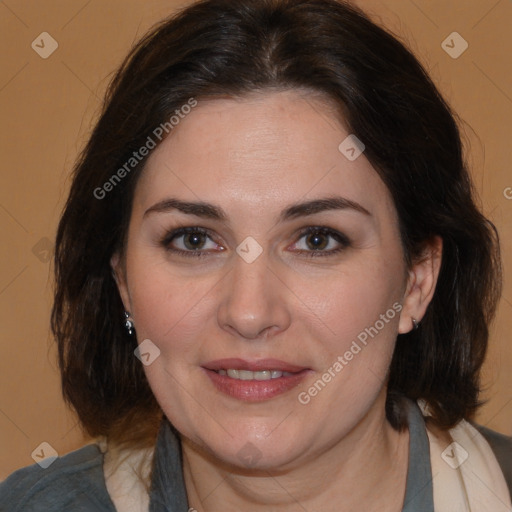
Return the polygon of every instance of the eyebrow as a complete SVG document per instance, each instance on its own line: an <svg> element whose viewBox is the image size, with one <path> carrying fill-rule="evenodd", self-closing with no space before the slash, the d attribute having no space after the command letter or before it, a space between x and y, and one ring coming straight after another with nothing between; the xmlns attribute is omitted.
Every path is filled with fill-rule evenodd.
<svg viewBox="0 0 512 512"><path fill-rule="evenodd" d="M330 210L344 210L349 209L354 210L367 216L372 216L368 210L358 203L340 196L330 196L332 197L321 198L299 203L293 204L284 209L279 216L279 221L281 222ZM147 209L144 214L144 217L151 213L165 213L176 210L186 214L193 215L198 217L222 221L227 221L228 217L222 208L210 203L204 202L195 202L183 201L176 198L166 198Z"/></svg>

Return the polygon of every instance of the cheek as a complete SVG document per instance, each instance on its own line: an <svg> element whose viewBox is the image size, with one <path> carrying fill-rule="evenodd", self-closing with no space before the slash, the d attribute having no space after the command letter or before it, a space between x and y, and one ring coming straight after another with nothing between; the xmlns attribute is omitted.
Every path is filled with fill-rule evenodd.
<svg viewBox="0 0 512 512"><path fill-rule="evenodd" d="M403 283L394 276L401 276L401 268L375 263L347 273L335 280L331 280L324 290L325 301L317 307L316 312L328 330L328 335L317 338L317 354L322 353L322 363L318 369L315 381L299 389L299 402L312 413L333 418L333 424L339 424L340 414L352 418L359 418L376 398L385 383L395 344L401 308L400 299L400 287Z"/></svg>
<svg viewBox="0 0 512 512"><path fill-rule="evenodd" d="M173 339L172 347L176 348L176 343L181 343L186 348L186 340L198 339L198 335L204 328L204 319L210 312L204 310L209 307L208 292L214 284L205 278L195 278L181 275L166 262L150 256L145 255L143 250L126 263L131 266L130 294L133 307L132 315L136 323L136 328L139 340L149 338L163 351L170 349L164 341Z"/></svg>
<svg viewBox="0 0 512 512"><path fill-rule="evenodd" d="M398 327L402 282L397 276L402 276L402 268L396 264L388 265L383 261L374 261L370 260L365 264L357 265L349 271L345 272L337 278L330 279L325 285L322 295L324 299L318 304L316 312L321 318L331 333L329 347L330 354L346 350L350 347L352 341L358 339L364 343L365 335L371 339L377 335L384 341L394 342ZM372 332L372 338L368 332Z"/></svg>

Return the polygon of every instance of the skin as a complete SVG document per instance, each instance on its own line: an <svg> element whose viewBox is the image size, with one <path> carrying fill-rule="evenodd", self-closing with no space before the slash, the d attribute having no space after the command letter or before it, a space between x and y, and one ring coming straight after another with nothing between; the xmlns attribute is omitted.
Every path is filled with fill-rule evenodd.
<svg viewBox="0 0 512 512"><path fill-rule="evenodd" d="M153 152L136 188L125 253L111 259L123 303L134 319L139 343L148 338L162 351L152 364L144 367L150 385L162 409L181 434L184 459L184 475L190 505L199 511L235 510L268 511L400 511L406 485L409 433L394 431L384 413L387 374L397 334L411 331L413 317L420 322L435 290L441 257L441 240L435 239L427 245L422 259L407 269L400 239L396 210L387 188L364 155L350 162L337 148L349 133L334 107L309 91L258 92L244 97L202 100ZM292 390L263 402L247 403L220 393L205 375L200 365L223 357L275 358L312 369L305 381ZM403 308L306 406L297 401L298 393L309 389L365 329L376 322L396 302ZM365 208L370 215L351 209L329 210L281 222L278 215L290 204L339 194ZM226 211L227 220L206 219L174 210L147 213L148 208L171 196L182 200L211 202ZM203 239L203 258L180 256L169 249L192 250L196 241L181 235L165 247L160 242L168 232L182 226L201 226L212 233ZM309 226L324 226L344 234L350 241L346 247L329 235L319 239L324 252L340 247L342 251L328 256L307 257L315 250L315 241L300 231ZM263 252L250 264L236 253L236 248L247 236L255 238ZM258 455L250 467L238 455L247 442Z"/></svg>

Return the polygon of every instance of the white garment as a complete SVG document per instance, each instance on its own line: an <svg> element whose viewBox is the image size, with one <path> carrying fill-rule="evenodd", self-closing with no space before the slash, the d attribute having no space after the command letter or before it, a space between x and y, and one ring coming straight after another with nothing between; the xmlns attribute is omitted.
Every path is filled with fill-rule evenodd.
<svg viewBox="0 0 512 512"><path fill-rule="evenodd" d="M508 489L505 479L498 462L491 448L484 437L468 422L462 420L452 429L447 432L451 439L452 443L441 442L427 427L427 433L429 437L435 512L512 512L512 506Z"/></svg>
<svg viewBox="0 0 512 512"><path fill-rule="evenodd" d="M149 496L143 483L137 474L135 468L139 468L142 463L142 475L147 479L149 477L154 448L143 450L133 450L115 451L108 449L106 439L102 438L98 443L102 452L104 453L104 471L106 487L112 501L116 508L117 512L148 512L149 508Z"/></svg>

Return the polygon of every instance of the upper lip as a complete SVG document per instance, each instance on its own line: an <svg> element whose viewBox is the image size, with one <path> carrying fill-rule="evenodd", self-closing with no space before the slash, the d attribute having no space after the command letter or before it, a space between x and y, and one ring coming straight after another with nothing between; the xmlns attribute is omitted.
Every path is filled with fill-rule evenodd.
<svg viewBox="0 0 512 512"><path fill-rule="evenodd" d="M204 368L216 371L223 369L231 369L253 371L260 371L269 370L293 373L299 372L309 368L302 366L295 365L276 359L262 359L249 361L239 358L226 358L217 360L211 361L203 365Z"/></svg>

